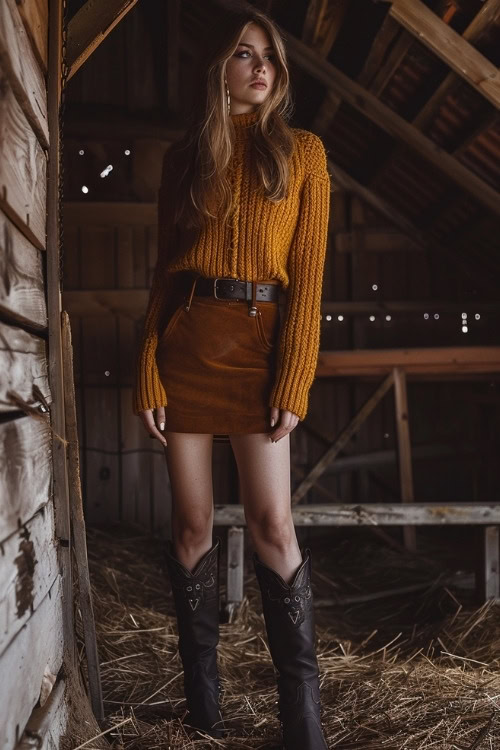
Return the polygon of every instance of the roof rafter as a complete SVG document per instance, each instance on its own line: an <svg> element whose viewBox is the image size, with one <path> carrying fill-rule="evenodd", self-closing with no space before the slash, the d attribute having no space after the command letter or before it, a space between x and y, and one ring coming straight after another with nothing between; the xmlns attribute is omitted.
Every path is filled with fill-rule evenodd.
<svg viewBox="0 0 500 750"><path fill-rule="evenodd" d="M71 19L68 26L67 52L68 80L72 77L115 27L136 4L138 0L108 0L104 3L100 0L88 0Z"/></svg>
<svg viewBox="0 0 500 750"><path fill-rule="evenodd" d="M500 109L500 70L475 48L462 36L444 22L420 0L392 0L389 13L393 18L443 61L456 73L488 100L498 109Z"/></svg>
<svg viewBox="0 0 500 750"><path fill-rule="evenodd" d="M440 85L435 91L424 106L413 120L413 124L423 130L429 121L430 122L440 105L456 84L458 76L454 71L450 71ZM479 39L486 28L500 16L500 0L486 0L483 7L476 15L464 31L462 37L470 43Z"/></svg>
<svg viewBox="0 0 500 750"><path fill-rule="evenodd" d="M485 289L498 293L498 285L493 282L490 277L479 273L473 263L470 264L450 248L434 239L429 233L424 233L397 209L383 198L373 192L370 187L364 186L329 158L328 163L333 176L334 182L347 191L355 194L396 226L415 242L425 249L435 251L451 259L460 269L464 275Z"/></svg>
<svg viewBox="0 0 500 750"><path fill-rule="evenodd" d="M495 214L500 215L500 195L496 190L423 134L416 128L328 61L323 59L313 50L287 31L286 38L287 48L290 58L299 66L330 90L336 93L344 100L389 134L403 142L432 164L452 181L457 183ZM232 4L230 0L213 0L219 7L230 8ZM250 8L254 8L249 3L245 3Z"/></svg>

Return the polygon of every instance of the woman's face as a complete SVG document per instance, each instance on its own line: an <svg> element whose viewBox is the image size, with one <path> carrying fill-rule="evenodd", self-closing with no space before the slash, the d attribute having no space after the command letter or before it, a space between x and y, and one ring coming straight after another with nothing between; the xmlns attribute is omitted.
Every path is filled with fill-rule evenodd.
<svg viewBox="0 0 500 750"><path fill-rule="evenodd" d="M276 75L276 67L275 56L271 41L266 31L255 23L251 23L243 34L236 50L228 60L226 66L226 76L231 100L230 107L230 114L239 114L255 111L264 101L268 96L273 86ZM257 79L264 81L266 85L253 85Z"/></svg>

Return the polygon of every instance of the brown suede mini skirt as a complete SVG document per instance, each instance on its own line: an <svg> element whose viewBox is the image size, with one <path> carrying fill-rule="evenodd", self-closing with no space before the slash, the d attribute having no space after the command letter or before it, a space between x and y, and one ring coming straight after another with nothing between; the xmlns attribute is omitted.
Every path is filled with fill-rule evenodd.
<svg viewBox="0 0 500 750"><path fill-rule="evenodd" d="M167 404L165 412L165 430L186 433L206 433L226 435L241 433L262 433L271 431L269 400L276 373L276 362L280 325L280 306L278 302L256 302L257 315L249 315L250 304L247 300L227 299L196 295L196 277L188 294L185 290L185 281L174 293L172 311L158 341L156 356L160 379L167 395Z"/></svg>

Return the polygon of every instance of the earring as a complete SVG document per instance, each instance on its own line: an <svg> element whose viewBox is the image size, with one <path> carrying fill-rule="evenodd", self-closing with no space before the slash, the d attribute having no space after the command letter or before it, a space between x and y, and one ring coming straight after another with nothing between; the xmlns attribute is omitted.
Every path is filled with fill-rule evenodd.
<svg viewBox="0 0 500 750"><path fill-rule="evenodd" d="M227 106L227 110L228 116L230 113L230 94L228 86L226 77L225 76L224 80L226 91Z"/></svg>

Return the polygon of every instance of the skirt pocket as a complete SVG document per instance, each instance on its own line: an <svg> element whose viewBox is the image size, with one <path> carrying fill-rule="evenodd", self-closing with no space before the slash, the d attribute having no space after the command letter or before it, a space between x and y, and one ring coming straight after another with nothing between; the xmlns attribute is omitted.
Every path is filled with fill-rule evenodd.
<svg viewBox="0 0 500 750"><path fill-rule="evenodd" d="M271 351L275 346L277 342L279 331L279 311L277 306L273 305L263 311L260 307L255 318L258 337L263 348L267 351Z"/></svg>

